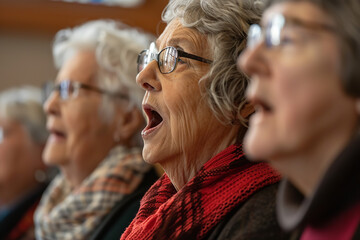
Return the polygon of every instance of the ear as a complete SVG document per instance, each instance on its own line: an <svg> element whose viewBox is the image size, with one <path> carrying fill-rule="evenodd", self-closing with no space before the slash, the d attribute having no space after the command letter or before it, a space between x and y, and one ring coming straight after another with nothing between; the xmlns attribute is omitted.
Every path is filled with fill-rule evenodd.
<svg viewBox="0 0 360 240"><path fill-rule="evenodd" d="M120 140L124 143L125 143L129 142L138 129L144 124L144 118L141 112L138 108L134 107L131 110L127 111L118 111L117 118L118 120L116 124L116 128L115 133L119 139Z"/></svg>
<svg viewBox="0 0 360 240"><path fill-rule="evenodd" d="M255 112L255 110L252 104L248 103L246 103L240 111L241 116L245 119L248 119L251 114Z"/></svg>

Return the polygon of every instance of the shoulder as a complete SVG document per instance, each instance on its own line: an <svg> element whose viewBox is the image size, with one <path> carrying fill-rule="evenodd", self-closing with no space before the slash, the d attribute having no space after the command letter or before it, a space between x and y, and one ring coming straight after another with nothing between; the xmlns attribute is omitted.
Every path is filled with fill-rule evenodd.
<svg viewBox="0 0 360 240"><path fill-rule="evenodd" d="M157 179L158 177L154 169L152 169L146 173L142 182L136 191L128 195L123 199L117 203L101 222L101 223L95 230L90 239L100 239L107 240L114 239L118 240L121 235L130 224L133 219L136 215L140 206L140 201L147 190Z"/></svg>
<svg viewBox="0 0 360 240"><path fill-rule="evenodd" d="M273 184L263 188L253 195L243 204L234 210L217 226L212 239L247 239L252 240L259 239L274 239L279 240L284 239L288 239L287 235L281 230L277 222L275 208L276 196L278 184ZM214 238L215 234L218 236Z"/></svg>

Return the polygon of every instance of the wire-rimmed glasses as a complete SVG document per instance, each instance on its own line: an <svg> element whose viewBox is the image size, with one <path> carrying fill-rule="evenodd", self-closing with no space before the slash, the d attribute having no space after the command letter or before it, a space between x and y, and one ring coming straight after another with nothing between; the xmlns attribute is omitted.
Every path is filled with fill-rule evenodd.
<svg viewBox="0 0 360 240"><path fill-rule="evenodd" d="M281 45L286 41L292 40L291 38L284 33L284 29L286 25L300 26L304 28L315 30L320 30L334 32L336 31L335 27L322 23L306 22L302 20L295 18L286 17L281 14L275 14L271 19L265 27L263 28L257 24L252 24L249 29L248 34L247 47L252 48L263 40L264 40L267 48L275 47Z"/></svg>
<svg viewBox="0 0 360 240"><path fill-rule="evenodd" d="M166 47L157 53L157 51L155 47L155 43L151 43L150 48L142 51L140 53L137 60L138 68L138 72L141 72L151 61L156 60L160 71L162 74L166 74L170 73L174 71L181 57L196 60L204 63L211 64L213 61L191 54L187 53L174 47L170 46Z"/></svg>
<svg viewBox="0 0 360 240"><path fill-rule="evenodd" d="M77 97L80 89L83 89L100 93L100 94L104 94L113 97L115 97L123 99L127 99L127 97L123 94L110 92L99 88L97 87L81 83L76 81L68 80L64 80L59 83L55 85L53 82L48 82L44 85L43 89L44 95L44 100L47 100L50 95L55 91L56 91L60 94L59 95L62 100L68 100L68 99Z"/></svg>

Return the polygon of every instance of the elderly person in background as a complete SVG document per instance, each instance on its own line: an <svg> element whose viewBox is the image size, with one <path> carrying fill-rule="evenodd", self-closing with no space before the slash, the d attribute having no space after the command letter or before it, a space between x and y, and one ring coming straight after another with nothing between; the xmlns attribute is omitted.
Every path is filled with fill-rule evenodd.
<svg viewBox="0 0 360 240"><path fill-rule="evenodd" d="M249 32L249 46L240 59L241 68L252 78L247 97L258 109L251 119L250 128L245 139L247 153L254 159L266 159L286 177L280 186L277 204L278 219L282 227L286 230L294 232L294 239L308 240L313 239L340 240L360 239L360 138L359 134L360 60L360 0L271 0L263 18L262 27L254 24Z"/></svg>
<svg viewBox="0 0 360 240"><path fill-rule="evenodd" d="M137 53L148 44L151 37L113 21L98 20L90 22L75 28L60 31L56 36L53 48L55 63L59 70L54 86L44 105L44 109L47 115L47 127L50 134L44 151L43 158L46 164L58 166L61 173L54 179L44 195L36 212L36 239L119 239L122 232L136 214L141 197L146 190L156 179L156 173L142 160L140 131L145 122L141 110L141 100L144 92L136 86L135 78L137 73L136 66Z"/></svg>
<svg viewBox="0 0 360 240"><path fill-rule="evenodd" d="M47 167L43 164L41 156L48 134L46 130L46 122L45 115L42 109L42 96L39 88L28 86L16 88L10 89L0 93L0 239L35 239L34 231L33 216L36 207L46 186L47 181L45 171Z"/></svg>
<svg viewBox="0 0 360 240"><path fill-rule="evenodd" d="M261 12L261 2L249 0L171 0L164 11L163 20L167 22L167 26L155 44L151 44L149 49L141 52L138 59L139 74L136 81L146 91L143 101L143 109L147 116L147 125L141 133L144 141L143 156L146 162L153 164L159 163L166 173L151 188L142 199L140 209L136 217L120 239L260 239L282 239L282 234L276 222L274 209L276 189L280 176L264 163L250 163L242 152L242 139L246 129L246 120L253 111L253 107L245 102L245 90L249 79L243 74L238 72L236 66L237 57L246 45L246 33L250 24L259 22Z"/></svg>

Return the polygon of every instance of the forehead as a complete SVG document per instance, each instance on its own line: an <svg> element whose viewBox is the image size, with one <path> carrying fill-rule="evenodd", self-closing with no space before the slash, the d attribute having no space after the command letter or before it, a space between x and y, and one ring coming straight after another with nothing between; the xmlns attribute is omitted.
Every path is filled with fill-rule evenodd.
<svg viewBox="0 0 360 240"><path fill-rule="evenodd" d="M178 19L173 19L167 26L156 42L156 44L159 50L165 48L163 47L169 46L180 47L188 51L197 52L201 52L205 49L207 49L207 39L205 35L194 29L186 27L184 27Z"/></svg>
<svg viewBox="0 0 360 240"><path fill-rule="evenodd" d="M284 15L285 17L289 17L299 19L304 21L311 22L328 23L332 25L333 21L328 14L315 4L307 1L298 1L294 2L284 2L276 3L266 9L263 16L262 21L263 26L267 24L274 15L280 13Z"/></svg>
<svg viewBox="0 0 360 240"><path fill-rule="evenodd" d="M98 65L97 64L94 51L86 50L81 50L76 52L70 57L65 61L58 74L57 78L57 82L64 80L69 80L78 81L84 83L89 83L92 81L93 77L97 70Z"/></svg>

